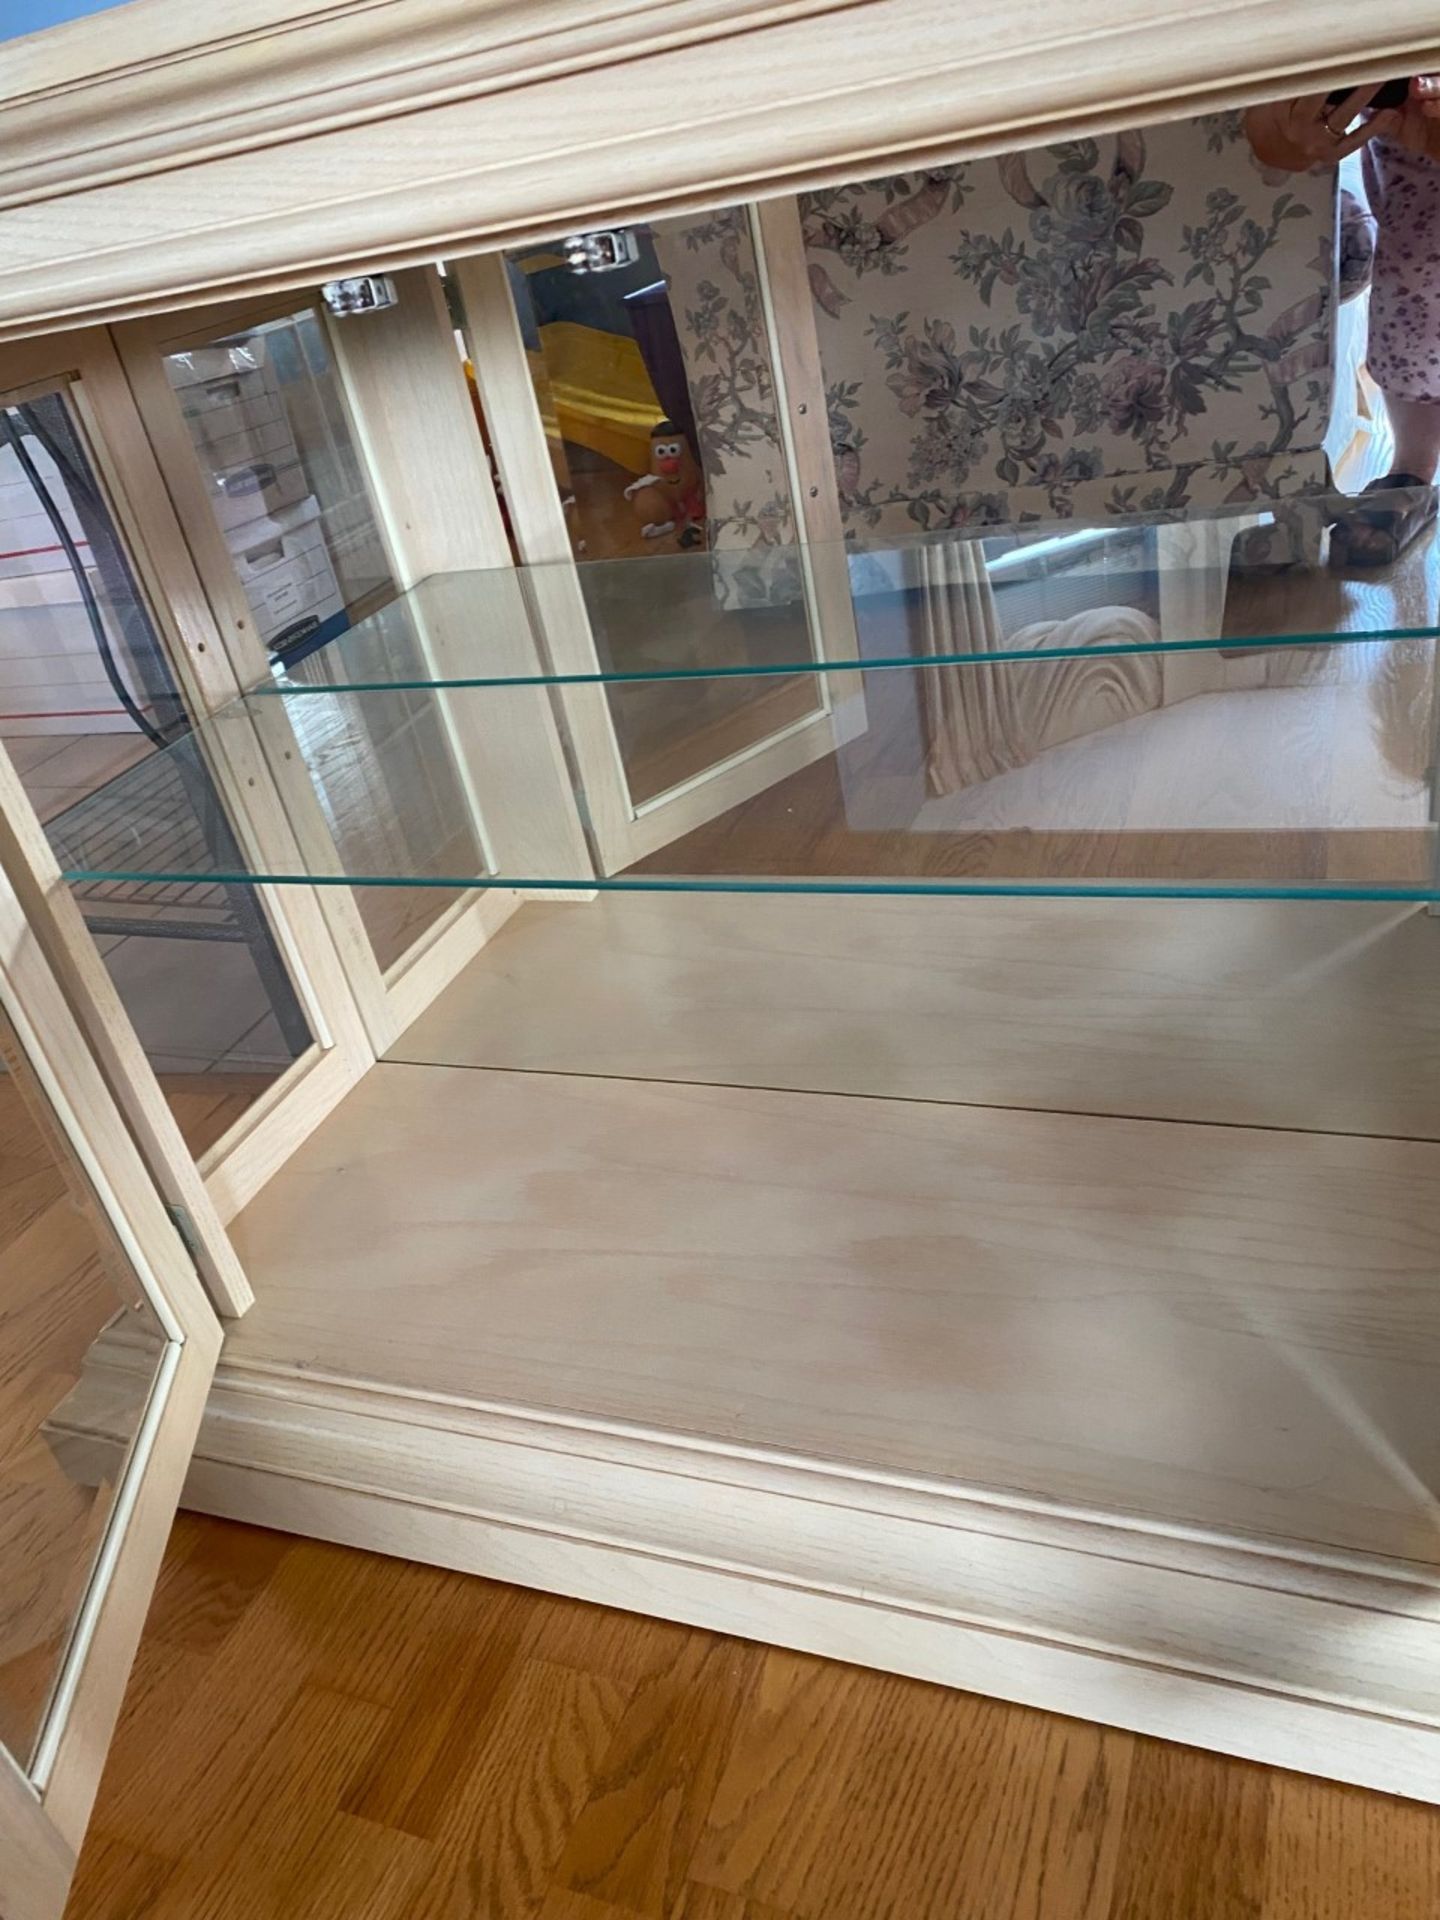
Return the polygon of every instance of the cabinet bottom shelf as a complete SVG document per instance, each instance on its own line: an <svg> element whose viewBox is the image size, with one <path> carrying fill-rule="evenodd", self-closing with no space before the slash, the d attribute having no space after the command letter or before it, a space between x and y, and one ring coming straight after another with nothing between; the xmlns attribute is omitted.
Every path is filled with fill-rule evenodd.
<svg viewBox="0 0 1440 1920"><path fill-rule="evenodd" d="M1316 947L1295 908L1230 928L1245 963L1227 991L1191 991L1132 947L1122 978L1092 978L1089 998L1110 1009L1091 1037L1091 1111L1037 1111L1048 1056L1054 1106L1075 1063L1053 1036L1054 999L1036 1016L1047 1042L950 1025L927 1060L915 1009L979 988L975 942L1035 970L1034 911L972 923L961 959L913 948L905 1000L791 1005L805 943L794 922L749 923L756 1016L791 1007L788 1049L771 1047L782 1085L712 1084L685 1068L683 1028L652 1000L645 1047L631 1034L631 1078L491 1061L572 1035L574 1055L590 1067L628 1044L623 1022L598 1021L587 1058L574 1020L588 970L642 936L590 906L523 911L401 1046L354 1090L235 1224L260 1304L231 1331L190 1487L192 1504L924 1676L1419 1797L1440 1799L1440 1141L1395 1135L1425 1126L1435 1006L1383 995L1386 971L1420 974L1440 927L1376 914ZM830 1047L851 1090L797 1091L782 1079ZM1384 1053L1386 1072L1338 1080L1326 1108L1323 1071L1352 1048ZM969 1101L1000 1084L1003 1052L1022 1099L1013 1107ZM1115 1112L1148 1072L1152 1119ZM467 1064L433 1064L445 1019ZM1143 939L1194 944L1152 919ZM1052 922L1050 965L1075 953Z"/></svg>

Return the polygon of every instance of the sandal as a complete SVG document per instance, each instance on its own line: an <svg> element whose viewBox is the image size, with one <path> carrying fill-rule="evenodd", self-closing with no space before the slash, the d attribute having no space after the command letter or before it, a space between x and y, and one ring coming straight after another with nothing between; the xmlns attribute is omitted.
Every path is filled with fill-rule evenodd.
<svg viewBox="0 0 1440 1920"><path fill-rule="evenodd" d="M1394 563L1437 518L1437 489L1414 474L1398 472L1373 480L1362 491L1362 495L1383 493L1396 496L1385 504L1364 506L1357 503L1335 520L1331 532L1329 564L1332 570L1380 568Z"/></svg>

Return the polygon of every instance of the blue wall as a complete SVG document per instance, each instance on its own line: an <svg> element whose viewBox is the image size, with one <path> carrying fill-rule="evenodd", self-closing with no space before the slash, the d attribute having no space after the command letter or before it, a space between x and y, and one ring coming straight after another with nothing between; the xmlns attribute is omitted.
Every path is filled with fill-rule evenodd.
<svg viewBox="0 0 1440 1920"><path fill-rule="evenodd" d="M121 4L124 0L5 0L0 7L0 39L24 35Z"/></svg>

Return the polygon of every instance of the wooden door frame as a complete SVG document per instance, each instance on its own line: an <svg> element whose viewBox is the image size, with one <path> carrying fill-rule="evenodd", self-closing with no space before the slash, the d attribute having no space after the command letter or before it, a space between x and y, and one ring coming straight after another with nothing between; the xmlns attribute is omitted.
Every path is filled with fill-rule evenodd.
<svg viewBox="0 0 1440 1920"><path fill-rule="evenodd" d="M397 588L405 593L433 574L511 567L511 553L439 274L427 264L394 275L397 305L348 323L322 312L322 320L360 454L369 477ZM518 908L521 896L509 889L476 889L459 898L382 976L390 1041L418 1017ZM429 694L457 765L478 845L488 847L481 727L476 725L475 699L438 689ZM422 651L431 652L425 609L417 603L410 611Z"/></svg>
<svg viewBox="0 0 1440 1920"><path fill-rule="evenodd" d="M15 1757L0 1749L0 1905L9 1920L59 1920L190 1458L221 1342L221 1329L117 1104L8 877L0 872L0 999L32 1075L170 1338L96 1558L92 1579L63 1662L55 1700L28 1775Z"/></svg>
<svg viewBox="0 0 1440 1920"><path fill-rule="evenodd" d="M105 329L93 328L13 344L0 350L0 391L49 379L69 386L88 446L187 709L198 723L238 693L215 622L174 513L113 342ZM197 1162L214 1212L222 1222L233 1217L372 1063L374 1055L313 889L257 887L315 1037L314 1043ZM43 849L44 834L12 776L3 789L6 844L39 934L75 999L76 1011L100 1056L117 1069L122 1054L130 1065L115 1087L143 1140L174 1141L155 1108L165 1097L129 1039L116 1039L123 1017L116 997L101 984L104 967L78 915L60 907L58 873ZM286 805L255 732L238 719L225 727L224 746L207 742L207 763L240 842L260 871L295 871L300 865ZM215 1260L209 1275L222 1311L243 1310L245 1290L220 1278L223 1262ZM164 1188L175 1176L167 1148L154 1173Z"/></svg>

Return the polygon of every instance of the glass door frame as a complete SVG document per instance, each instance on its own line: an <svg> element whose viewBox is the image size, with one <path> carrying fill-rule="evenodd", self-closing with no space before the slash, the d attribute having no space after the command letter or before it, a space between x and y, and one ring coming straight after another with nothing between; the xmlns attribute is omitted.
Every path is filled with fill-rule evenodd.
<svg viewBox="0 0 1440 1920"><path fill-rule="evenodd" d="M221 1343L221 1327L71 1008L37 941L9 876L0 870L0 1003L60 1137L74 1154L170 1340L163 1353L136 1440L127 1461L58 1677L33 1763L26 1765L0 1747L0 1909L12 1920L60 1920L111 1737L189 1462Z"/></svg>
<svg viewBox="0 0 1440 1920"><path fill-rule="evenodd" d="M198 483L199 467L180 405L163 368L163 355L309 309L317 313L332 358L357 453L365 469L393 579L401 593L432 573L511 565L509 545L440 283L433 266L393 274L399 304L346 322L333 320L312 288L238 300L121 323L113 334L223 646L229 698L270 678L269 659L220 528ZM391 965L379 967L353 893L343 886L318 888L319 907L374 1055L378 1058L516 910L521 900L512 890L475 890L457 900ZM462 774L461 784L479 846L491 845L490 820L475 809L477 739L464 702L441 692L432 696ZM314 854L331 844L313 787L299 765L287 782L285 753L272 749L271 762L292 820ZM288 731L277 700L271 728L278 738Z"/></svg>
<svg viewBox="0 0 1440 1920"><path fill-rule="evenodd" d="M567 673L598 673L601 664L555 479L503 252L489 251L451 259L448 269L459 285L472 364L522 558L538 570L531 583L552 667ZM858 654L816 338L796 203L791 197L772 218L769 206L747 206L784 458L791 494L809 631L818 657L848 661ZM864 723L860 676L816 675L822 697L816 711L658 796L638 803L632 798L606 691L602 686L568 686L558 691L586 799L597 855L605 873L618 871L822 758Z"/></svg>
<svg viewBox="0 0 1440 1920"><path fill-rule="evenodd" d="M230 664L109 331L97 327L0 346L0 390L66 385L86 445L185 706L194 718L207 716L236 693ZM226 1222L246 1203L373 1062L374 1054L318 902L316 888L256 889L315 1041L197 1161L214 1217ZM137 1137L175 1139L155 1112L165 1097L135 1044L115 1038L128 1024L93 942L59 881L41 827L7 758L3 803L5 834L23 870L26 904L101 1058L112 1068L121 1052L130 1064L115 1088L130 1113L138 1110ZM241 845L295 861L294 836L262 743L239 726L227 731L228 758L214 757L208 769ZM216 1289L223 1311L242 1311L249 1293Z"/></svg>

